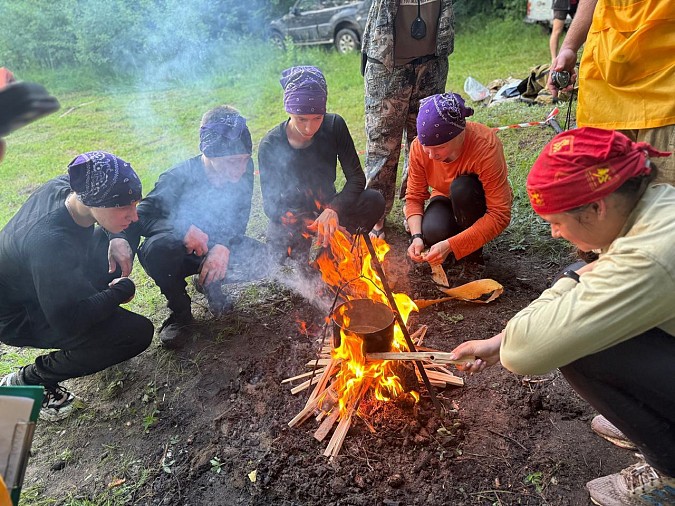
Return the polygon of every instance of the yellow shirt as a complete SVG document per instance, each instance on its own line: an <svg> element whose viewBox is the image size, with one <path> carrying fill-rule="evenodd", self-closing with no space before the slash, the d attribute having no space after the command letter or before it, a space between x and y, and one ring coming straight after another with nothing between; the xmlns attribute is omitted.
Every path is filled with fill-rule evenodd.
<svg viewBox="0 0 675 506"><path fill-rule="evenodd" d="M542 374L618 344L656 327L675 337L675 247L675 221L672 216L675 205L675 187L659 183L648 189L629 217L623 231L601 255L593 270L582 275L579 283L564 276L508 322L500 351L500 358L504 367L519 374Z"/></svg>
<svg viewBox="0 0 675 506"><path fill-rule="evenodd" d="M577 126L590 126L607 129L645 129L675 124L675 0L598 0L580 64L579 77L579 101L577 113Z"/></svg>

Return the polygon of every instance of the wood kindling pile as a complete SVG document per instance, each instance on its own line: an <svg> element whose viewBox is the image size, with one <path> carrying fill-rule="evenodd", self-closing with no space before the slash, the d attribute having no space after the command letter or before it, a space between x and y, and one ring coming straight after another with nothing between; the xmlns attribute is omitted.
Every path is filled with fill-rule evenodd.
<svg viewBox="0 0 675 506"><path fill-rule="evenodd" d="M331 346L325 346L320 351L319 356L306 364L310 371L285 379L281 383L301 382L291 389L291 394L297 394L313 386L314 387L303 409L288 423L289 427L299 426L313 415L320 424L313 436L320 442L326 438L337 421L337 425L323 455L332 458L338 455L361 401L373 385L373 378L367 378L362 382L357 393L344 400L346 406L344 414L340 416L339 402L335 379L343 364L341 360L331 358ZM372 361L419 361L423 363L424 369L433 387L444 388L448 386L464 386L463 379L454 375L446 366L450 364L458 364L468 362L449 360L449 354L421 346L427 331L427 325L423 325L410 336L418 351L414 352L402 352L370 353L365 356L366 363ZM415 371L420 381L419 372Z"/></svg>

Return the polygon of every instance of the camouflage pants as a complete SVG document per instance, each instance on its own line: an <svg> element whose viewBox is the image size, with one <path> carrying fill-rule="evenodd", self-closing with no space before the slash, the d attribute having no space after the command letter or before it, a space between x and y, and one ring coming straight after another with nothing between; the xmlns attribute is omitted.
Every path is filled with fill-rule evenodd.
<svg viewBox="0 0 675 506"><path fill-rule="evenodd" d="M448 69L448 58L433 58L421 64L410 63L402 66L396 66L391 74L383 64L369 60L366 65L364 74L365 84L365 126L367 139L365 169L368 182L367 187L380 191L385 197L385 215L391 211L396 193L396 180L402 140L405 146L403 172L399 198L405 198L409 146L417 135L416 120L419 110L419 103L422 98L445 91Z"/></svg>

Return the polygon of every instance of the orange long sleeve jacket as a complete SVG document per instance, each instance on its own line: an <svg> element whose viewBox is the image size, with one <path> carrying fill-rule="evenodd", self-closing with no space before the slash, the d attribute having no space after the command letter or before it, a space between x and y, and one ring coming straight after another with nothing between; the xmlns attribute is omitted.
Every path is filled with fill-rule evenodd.
<svg viewBox="0 0 675 506"><path fill-rule="evenodd" d="M429 198L441 195L449 197L450 185L457 176L476 173L485 191L487 209L485 214L470 227L448 240L456 260L477 250L496 237L509 225L511 216L512 192L507 176L507 168L501 143L493 130L479 123L467 122L465 139L462 152L459 158L449 163L429 159L418 140L412 142L409 160L409 171L406 196L406 218L415 215L423 215L425 203Z"/></svg>

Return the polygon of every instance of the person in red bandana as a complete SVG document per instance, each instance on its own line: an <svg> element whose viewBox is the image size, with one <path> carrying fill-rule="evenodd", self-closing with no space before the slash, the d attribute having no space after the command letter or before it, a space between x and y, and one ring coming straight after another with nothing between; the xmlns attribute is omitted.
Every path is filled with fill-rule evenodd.
<svg viewBox="0 0 675 506"><path fill-rule="evenodd" d="M550 288L508 322L504 331L489 339L464 342L452 351L456 358L477 357L465 370L476 373L499 361L509 370L518 374L539 375L559 368L574 390L600 413L591 426L601 436L621 446L637 448L645 459L618 473L592 480L587 485L593 503L603 505L675 504L675 369L672 362L675 357L675 225L675 189L669 184L654 184L658 170L651 158L670 156L644 143L635 143L619 132L587 127L560 133L544 148L527 177L527 191L534 211L551 226L552 237L566 239L584 251L600 249L599 259L574 270L567 270Z"/></svg>

